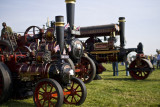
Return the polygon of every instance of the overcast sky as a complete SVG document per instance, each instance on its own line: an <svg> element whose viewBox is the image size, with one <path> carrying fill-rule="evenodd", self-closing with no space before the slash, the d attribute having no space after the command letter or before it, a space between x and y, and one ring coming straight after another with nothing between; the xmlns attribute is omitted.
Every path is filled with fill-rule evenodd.
<svg viewBox="0 0 160 107"><path fill-rule="evenodd" d="M101 25L105 24L118 23L118 18L121 17L126 17L126 39L127 43L126 44L126 48L135 48L139 42L142 42L144 46L144 51L146 55L156 54L156 49L160 49L160 33L159 35L160 27L160 0L77 0L76 2L75 21L75 25L78 26L82 26ZM42 25L46 23L48 16L50 21L55 20L55 16L59 15L63 15L65 18L65 23L66 21L66 9L64 0L0 0L0 23L5 22L6 22L8 26L12 27L12 30L16 32L24 32L29 26L34 25L41 27L42 27ZM2 29L2 26L0 26L0 29Z"/></svg>

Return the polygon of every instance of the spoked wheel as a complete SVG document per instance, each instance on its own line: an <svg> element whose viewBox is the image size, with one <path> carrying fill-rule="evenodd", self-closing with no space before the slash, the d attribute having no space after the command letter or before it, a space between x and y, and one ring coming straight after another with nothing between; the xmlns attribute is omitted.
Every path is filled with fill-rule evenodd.
<svg viewBox="0 0 160 107"><path fill-rule="evenodd" d="M73 77L71 81L72 81L71 86L69 86L66 88L64 88L64 103L69 104L81 105L85 100L87 95L87 92L85 84L79 79L75 77Z"/></svg>
<svg viewBox="0 0 160 107"><path fill-rule="evenodd" d="M77 70L76 71L76 77L80 78L84 83L90 83L94 78L96 74L96 68L95 64L92 59L87 56L83 56L82 58L81 56L81 61L77 66L76 64L76 69L77 69L78 69L81 71L77 72Z"/></svg>
<svg viewBox="0 0 160 107"><path fill-rule="evenodd" d="M36 33L37 35L39 31L40 33L40 28L37 26L31 26L27 28L24 34L25 38L25 42L27 42L27 39L30 35L32 37L36 35Z"/></svg>
<svg viewBox="0 0 160 107"><path fill-rule="evenodd" d="M8 68L4 63L0 62L0 104L8 100L9 97L11 92L11 84L12 84L10 71L9 70Z"/></svg>
<svg viewBox="0 0 160 107"><path fill-rule="evenodd" d="M34 36L38 30L40 33L40 28L37 26L31 26L27 28L24 34L24 35L29 34L32 36Z"/></svg>
<svg viewBox="0 0 160 107"><path fill-rule="evenodd" d="M132 62L131 63L129 67L130 71L130 74L133 79L139 80L143 80L147 78L152 71L153 66L152 66L151 62L146 59L140 59L142 60L137 60L139 61L135 60Z"/></svg>
<svg viewBox="0 0 160 107"><path fill-rule="evenodd" d="M33 98L34 102L37 107L61 107L62 103L63 105L63 100L64 96L63 95L63 91L59 83L56 81L52 79L44 79L40 81L39 81L36 86L34 91L34 95Z"/></svg>

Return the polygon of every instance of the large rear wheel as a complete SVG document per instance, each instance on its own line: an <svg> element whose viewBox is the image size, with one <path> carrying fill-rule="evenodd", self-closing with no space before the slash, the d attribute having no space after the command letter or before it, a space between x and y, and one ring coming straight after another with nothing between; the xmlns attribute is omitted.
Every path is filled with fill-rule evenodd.
<svg viewBox="0 0 160 107"><path fill-rule="evenodd" d="M63 92L62 88L58 82L52 79L42 79L44 80L40 80L37 84L35 88L34 93L33 99L36 106L39 107L61 107L63 103Z"/></svg>
<svg viewBox="0 0 160 107"><path fill-rule="evenodd" d="M84 83L90 83L94 78L96 74L96 68L95 64L92 59L87 56L83 56L82 58L81 56L81 62L77 64L75 68L76 76L77 77L81 79ZM79 72L76 71L80 70L79 71Z"/></svg>
<svg viewBox="0 0 160 107"><path fill-rule="evenodd" d="M12 85L11 76L10 70L8 68L4 63L0 62L0 104L8 100L9 97L11 93L11 89Z"/></svg>

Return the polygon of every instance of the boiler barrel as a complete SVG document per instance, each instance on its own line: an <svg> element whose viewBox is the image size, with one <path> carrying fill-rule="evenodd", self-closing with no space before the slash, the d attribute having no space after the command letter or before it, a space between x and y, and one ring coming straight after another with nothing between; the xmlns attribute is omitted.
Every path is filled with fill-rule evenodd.
<svg viewBox="0 0 160 107"><path fill-rule="evenodd" d="M45 78L49 77L49 73L51 65L52 64L44 64L34 65L36 64L31 65L25 64L21 64L23 65L19 66L18 71L19 75L23 77L38 76L42 77L40 78Z"/></svg>

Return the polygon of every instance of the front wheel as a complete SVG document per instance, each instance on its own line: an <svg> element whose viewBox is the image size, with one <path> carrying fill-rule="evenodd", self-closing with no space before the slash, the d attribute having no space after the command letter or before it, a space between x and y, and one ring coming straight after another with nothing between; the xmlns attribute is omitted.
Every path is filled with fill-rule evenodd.
<svg viewBox="0 0 160 107"><path fill-rule="evenodd" d="M152 66L151 62L146 59L142 59L140 60L135 60L132 62L131 63L129 67L129 71L132 78L136 80L144 80L145 79L151 74L153 66Z"/></svg>
<svg viewBox="0 0 160 107"><path fill-rule="evenodd" d="M63 92L62 88L58 82L52 79L42 79L44 80L40 80L37 84L35 88L34 93L33 99L36 106L39 107L61 107L63 103Z"/></svg>
<svg viewBox="0 0 160 107"><path fill-rule="evenodd" d="M74 77L70 80L72 81L71 86L69 86L65 88L64 89L64 103L69 104L80 105L85 101L87 94L87 92L85 84L79 79L75 77Z"/></svg>

